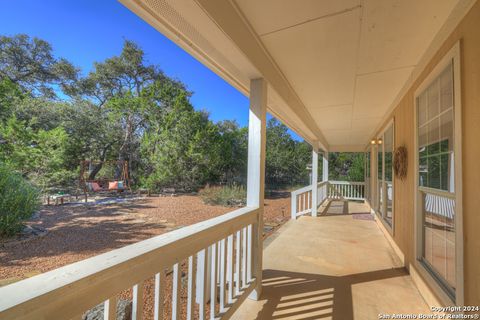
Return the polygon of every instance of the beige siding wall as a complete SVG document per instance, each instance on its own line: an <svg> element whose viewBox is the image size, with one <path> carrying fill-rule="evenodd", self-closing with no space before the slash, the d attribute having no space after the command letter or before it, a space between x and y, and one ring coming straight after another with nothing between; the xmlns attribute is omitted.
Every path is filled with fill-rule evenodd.
<svg viewBox="0 0 480 320"><path fill-rule="evenodd" d="M394 110L389 119L395 117L395 147L405 145L408 150L408 177L403 181L395 178L395 207L394 240L405 255L405 262L407 266L415 260L414 245L414 138L414 92L421 83L441 59L452 47L457 41L461 41L462 120L463 174L464 264L465 290L465 305L480 305L480 0L472 8L448 38Z"/></svg>

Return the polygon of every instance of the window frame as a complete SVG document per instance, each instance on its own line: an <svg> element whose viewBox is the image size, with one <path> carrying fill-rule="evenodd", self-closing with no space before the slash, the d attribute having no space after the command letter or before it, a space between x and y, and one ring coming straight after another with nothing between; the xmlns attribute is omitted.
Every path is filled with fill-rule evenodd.
<svg viewBox="0 0 480 320"><path fill-rule="evenodd" d="M443 303L446 305L453 303L460 306L464 304L464 293L463 250L463 218L462 195L462 124L461 92L460 42L457 42L443 57L435 66L414 92L413 99L414 129L414 199L415 255L414 265L422 277L435 292ZM454 119L453 123L454 127L453 133L454 149L454 172L455 224L455 296L454 301L445 288L444 283L433 270L429 269L423 261L424 240L423 227L423 212L421 196L421 189L428 189L419 185L419 161L418 148L419 144L418 137L418 98L442 73L449 64L452 64L453 80L453 115ZM437 189L432 189L432 192L437 191ZM438 192L443 192L439 188Z"/></svg>
<svg viewBox="0 0 480 320"><path fill-rule="evenodd" d="M375 182L375 213L384 226L392 236L394 235L395 225L395 179L393 171L393 155L395 148L395 118L392 118L383 128L376 136L376 140L381 139L382 143L380 144L376 143L375 154L375 169L376 173ZM391 224L387 222L384 217L387 213L388 204L384 202L383 206L382 211L378 210L380 206L380 197L381 195L379 191L380 185L380 180L383 185L385 182L385 149L384 145L385 137L385 133L391 128L392 130L392 169L391 167L392 173L392 215ZM382 154L382 173L380 177L378 174L379 165L378 160L379 152L383 153Z"/></svg>

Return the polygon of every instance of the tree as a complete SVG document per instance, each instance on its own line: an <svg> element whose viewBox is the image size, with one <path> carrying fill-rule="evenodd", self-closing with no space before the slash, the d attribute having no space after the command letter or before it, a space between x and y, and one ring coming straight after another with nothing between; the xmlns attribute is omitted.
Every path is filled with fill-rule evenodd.
<svg viewBox="0 0 480 320"><path fill-rule="evenodd" d="M208 183L246 183L248 131L247 127L241 127L234 121L224 121L214 124L206 112L195 110L190 102L191 94L182 83L166 76L158 67L147 62L143 51L134 42L126 41L120 54L94 64L93 69L84 78L78 78L76 69L67 60L54 57L51 45L45 41L23 35L0 38L0 159L42 188L70 188L78 172L80 160L100 160L100 164L91 170L89 178L93 180L102 168L102 160L128 160L130 176L134 185L157 189L168 187L186 190L194 190ZM308 165L311 160L311 147L306 143L292 139L286 126L272 118L267 125L267 184L283 187L308 183Z"/></svg>
<svg viewBox="0 0 480 320"><path fill-rule="evenodd" d="M0 162L4 163L14 170L19 172L36 185L45 189L70 185L74 178L73 173L69 171L65 163L68 140L68 136L62 127L58 127L48 131L41 129L36 131L31 128L26 121L22 121L13 116L8 119L0 129L0 134L6 142L0 145Z"/></svg>
<svg viewBox="0 0 480 320"><path fill-rule="evenodd" d="M94 69L84 78L79 80L76 86L67 91L70 95L84 97L96 105L95 112L100 118L108 119L109 122L118 124L117 130L121 130L121 135L118 146L116 159L121 160L128 160L131 168L136 166L139 160L135 156L137 152L143 132L148 129L150 113L156 113L157 109L162 107L162 101L156 100L157 96L152 90L164 85L175 86L186 92L181 83L171 80L156 66L147 64L144 57L144 53L134 42L126 40L120 55L109 58L102 62L94 63ZM102 153L96 156L101 159L105 156L104 150L112 147L116 142L105 140ZM94 169L92 178L94 178L94 173L100 171L101 163Z"/></svg>
<svg viewBox="0 0 480 320"><path fill-rule="evenodd" d="M266 173L266 183L274 187L285 187L290 186L305 180L306 168L308 163L306 158L310 159L311 149L307 153L307 148L297 147L301 143L294 140L289 133L287 127L272 117L267 123Z"/></svg>
<svg viewBox="0 0 480 320"><path fill-rule="evenodd" d="M207 183L218 181L221 154L219 129L208 119L208 114L194 110L187 97L186 92L176 98L171 110L167 112L161 125L154 131L145 132L142 142L142 155L151 163L149 171L145 173L144 185L152 189L160 189L166 187L172 187L183 190L194 190Z"/></svg>
<svg viewBox="0 0 480 320"><path fill-rule="evenodd" d="M221 173L222 181L228 184L235 183L245 184L246 182L247 159L248 147L248 128L245 127L241 128L235 120L225 120L217 123L217 126L220 137L221 162L219 170Z"/></svg>
<svg viewBox="0 0 480 320"><path fill-rule="evenodd" d="M53 56L51 44L35 37L31 38L23 33L12 37L4 36L0 36L0 80L7 79L16 84L25 91L37 96L41 95L49 97L54 97L56 88L67 89L76 79L78 70L69 62L62 58L57 58Z"/></svg>
<svg viewBox="0 0 480 320"><path fill-rule="evenodd" d="M5 121L12 115L14 110L14 106L22 101L24 97L19 87L14 83L8 79L4 78L0 78L0 123Z"/></svg>
<svg viewBox="0 0 480 320"><path fill-rule="evenodd" d="M330 178L334 180L347 181L364 181L364 153L329 153L329 170Z"/></svg>

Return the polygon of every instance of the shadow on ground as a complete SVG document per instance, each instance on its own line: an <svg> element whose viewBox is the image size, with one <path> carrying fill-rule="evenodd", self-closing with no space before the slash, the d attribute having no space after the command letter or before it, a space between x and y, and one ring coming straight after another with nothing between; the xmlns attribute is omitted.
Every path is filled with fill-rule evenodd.
<svg viewBox="0 0 480 320"><path fill-rule="evenodd" d="M408 272L403 268L394 268L342 276L330 276L274 270L263 270L263 291L261 301L264 305L255 318L259 320L292 318L305 320L316 319L327 319L342 320L353 319L352 293L351 289L352 285L360 283L405 276Z"/></svg>
<svg viewBox="0 0 480 320"><path fill-rule="evenodd" d="M329 216L348 215L365 214L369 214L369 212L365 210L363 203L357 203L345 200L329 200L320 206L319 211L319 216Z"/></svg>

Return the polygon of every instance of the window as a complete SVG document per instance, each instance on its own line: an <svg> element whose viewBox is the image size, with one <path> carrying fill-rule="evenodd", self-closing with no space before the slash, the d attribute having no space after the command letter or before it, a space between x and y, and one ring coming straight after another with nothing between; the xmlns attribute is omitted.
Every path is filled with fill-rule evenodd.
<svg viewBox="0 0 480 320"><path fill-rule="evenodd" d="M377 156L377 194L378 200L377 211L382 217L384 212L383 207L384 200L383 193L383 139L381 138L377 138L377 141L382 144L378 145Z"/></svg>
<svg viewBox="0 0 480 320"><path fill-rule="evenodd" d="M452 192L454 192L453 159L453 90L452 67L450 64L442 73L417 99L418 109L418 128L419 186L427 187Z"/></svg>
<svg viewBox="0 0 480 320"><path fill-rule="evenodd" d="M383 220L385 222L391 227L393 226L393 162L394 140L394 126L392 122L386 129L377 139L378 143L377 158L378 156L378 174L377 178L378 198L377 212Z"/></svg>
<svg viewBox="0 0 480 320"><path fill-rule="evenodd" d="M456 274L457 259L456 254L456 228L455 159L455 127L454 70L454 59L450 60L437 75L416 97L417 129L417 177L418 205L417 214L420 220L420 247L418 259L448 296L454 301L457 287Z"/></svg>

